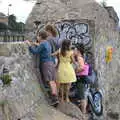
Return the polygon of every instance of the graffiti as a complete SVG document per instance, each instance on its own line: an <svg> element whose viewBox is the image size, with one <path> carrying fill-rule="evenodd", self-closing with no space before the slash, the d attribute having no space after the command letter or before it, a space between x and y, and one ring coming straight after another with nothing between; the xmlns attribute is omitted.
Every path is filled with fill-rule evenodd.
<svg viewBox="0 0 120 120"><path fill-rule="evenodd" d="M59 43L61 43L64 39L68 39L72 41L72 46L74 47L75 44L80 43L84 44L86 52L85 52L86 54L87 62L90 63L94 64L93 60L94 61L93 55L91 51L92 51L92 47L93 47L91 38L89 34L89 29L88 24L84 23L81 23L77 21L78 22L74 21L63 21L55 23L56 28L58 32Z"/></svg>
<svg viewBox="0 0 120 120"><path fill-rule="evenodd" d="M88 24L84 23L80 23L79 21L75 22L77 21L59 21L61 22L57 22L54 24L58 33L57 39L55 40L59 40L57 42L60 46L61 44L64 39L68 39L72 41L72 46L74 47L75 44L79 43L83 43L85 47L87 59L88 63L93 63L94 60L93 55L91 51L92 51L92 47L93 47L91 38L89 34L89 29ZM44 29L45 25L44 23L42 26L41 24L40 28L39 26L40 30Z"/></svg>
<svg viewBox="0 0 120 120"><path fill-rule="evenodd" d="M90 36L89 35L88 24L82 23L68 22L59 22L54 25L56 26L59 36L59 40L62 41L63 39L67 39L71 40L73 45L79 43L84 43L82 44L86 45L90 44L91 40Z"/></svg>

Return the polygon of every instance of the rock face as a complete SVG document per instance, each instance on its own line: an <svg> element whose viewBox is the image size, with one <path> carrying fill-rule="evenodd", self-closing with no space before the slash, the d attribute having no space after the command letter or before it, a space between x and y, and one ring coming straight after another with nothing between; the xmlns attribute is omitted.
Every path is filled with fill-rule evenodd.
<svg viewBox="0 0 120 120"><path fill-rule="evenodd" d="M26 28L31 29L33 28L33 22L36 21L41 21L43 23L50 22L54 22L62 20L66 20L67 19L69 20L74 19L78 19L78 20L82 19L95 20L95 22L96 24L101 26L102 27L101 25L103 25L103 28L105 23L107 26L107 20L108 22L114 25L114 19L113 21L114 17L118 22L118 17L116 15L114 11L115 10L110 7L107 7L106 9L102 7L94 0L83 0L85 1L79 0L37 0L36 4L35 5L26 22ZM113 19L110 19L109 16L115 16L111 18L113 18ZM103 23L104 21L104 25Z"/></svg>
<svg viewBox="0 0 120 120"><path fill-rule="evenodd" d="M44 95L45 95L41 87L40 86L39 79L40 81L40 76L39 72L35 66L34 62L31 56L28 51L28 46L23 43L1 43L0 46L0 56L0 69L2 72L2 67L5 66L7 66L9 68L9 72L12 78L12 81L10 86L4 86L4 88L0 82L0 120L47 120L73 120L73 119L69 117L49 106Z"/></svg>
<svg viewBox="0 0 120 120"><path fill-rule="evenodd" d="M67 38L72 40L72 43L81 42L85 44L85 45L92 54L92 57L88 58L93 62L94 66L97 71L98 75L99 88L102 88L104 94L103 98L104 108L104 120L120 120L120 75L120 36L118 31L116 31L117 26L117 20L118 19L114 20L115 17L109 17L114 16L112 12L111 13L107 12L112 10L107 10L92 0L38 0L26 22L26 28L31 29L33 28L33 22L37 20L37 21L41 21L41 28L47 23L51 23L55 25L59 34L59 39ZM5 87L0 86L0 120L4 119L5 120L16 120L20 118L23 120L33 120L31 119L40 120L69 120L73 119L52 108L48 106L46 99L45 101L44 93L40 87L39 82L40 76L37 68L35 68L33 60L29 54L28 50L26 45L22 43L14 43L8 44L2 43L0 46L0 69L4 65L8 66L10 70L10 74L13 80L11 86ZM112 48L112 52L109 55L112 53L112 57L110 57L111 61L107 62L106 61L108 47Z"/></svg>
<svg viewBox="0 0 120 120"><path fill-rule="evenodd" d="M62 112L65 114L70 116L79 120L84 120L82 113L78 107L71 103L60 103L57 108Z"/></svg>
<svg viewBox="0 0 120 120"><path fill-rule="evenodd" d="M90 45L91 47L91 52L93 53L92 60L94 62L94 66L98 73L98 75L99 87L103 89L104 95L104 110L105 120L119 120L120 118L120 93L119 95L120 89L120 74L119 76L120 68L120 61L119 63L120 56L119 51L120 53L120 36L118 31L117 30L118 18L114 10L110 7L105 8L101 6L93 0L42 0L38 0L29 16L27 21L26 22L26 28L31 29L33 28L33 22L36 21L41 21L41 26L47 24L45 23L50 23L55 24L56 27L58 31L60 39L65 38L71 38L72 41L83 42L86 46ZM112 58L110 62L106 62L106 54L108 47L114 48L113 49ZM88 22L87 25L89 27L85 27L86 23L86 20L89 20L94 21L92 27ZM91 41L93 42L87 42L90 41L90 37L91 35ZM82 22L82 27L81 28L81 24ZM72 24L71 26L71 22L72 20ZM77 27L74 25L78 25ZM92 32L90 32L91 30L92 28Z"/></svg>
<svg viewBox="0 0 120 120"><path fill-rule="evenodd" d="M117 25L119 21L119 19L113 7L105 7L105 10L106 8L109 14L109 17L113 19Z"/></svg>

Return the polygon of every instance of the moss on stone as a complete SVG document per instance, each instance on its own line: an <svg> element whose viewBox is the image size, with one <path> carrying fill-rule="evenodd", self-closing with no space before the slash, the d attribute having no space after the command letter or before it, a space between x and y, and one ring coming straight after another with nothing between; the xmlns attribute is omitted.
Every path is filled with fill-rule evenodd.
<svg viewBox="0 0 120 120"><path fill-rule="evenodd" d="M4 101L0 101L0 106L3 106L9 102L6 100L2 100Z"/></svg>
<svg viewBox="0 0 120 120"><path fill-rule="evenodd" d="M4 86L5 85L10 85L10 84L12 80L11 76L9 74L5 74L1 76L0 78L2 81Z"/></svg>

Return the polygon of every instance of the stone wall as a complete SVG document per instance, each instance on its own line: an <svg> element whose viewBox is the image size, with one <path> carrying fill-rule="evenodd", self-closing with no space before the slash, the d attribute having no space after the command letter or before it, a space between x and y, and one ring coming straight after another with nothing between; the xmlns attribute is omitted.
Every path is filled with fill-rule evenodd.
<svg viewBox="0 0 120 120"><path fill-rule="evenodd" d="M2 72L3 65L10 69L9 70L10 76L12 77L12 81L10 85L6 86L3 86L1 80L0 81L0 120L48 120L76 120L76 119L69 117L60 112L52 107L49 106L47 101L46 100L45 96L45 92L40 85L39 81L41 80L40 77L39 71L35 66L34 62L30 54L29 53L27 45L26 45L23 43L0 43L0 72Z"/></svg>
<svg viewBox="0 0 120 120"><path fill-rule="evenodd" d="M115 21L109 17L109 15L108 11L93 0L83 0L85 1L79 0L45 0L38 0L34 7L33 7L32 11L29 16L26 22L26 28L31 29L33 28L33 22L36 21L41 21L43 23L51 22L69 19L82 19L95 20L96 24L97 25L101 26L103 22L107 25L107 21L109 21L109 24L110 22L112 26L111 27L114 25L117 25L113 22ZM117 16L116 17L117 19ZM104 25L103 26L104 28Z"/></svg>
<svg viewBox="0 0 120 120"><path fill-rule="evenodd" d="M105 7L105 10L106 8L109 14L109 17L113 19L117 25L119 21L119 19L113 7L107 6L109 7Z"/></svg>
<svg viewBox="0 0 120 120"><path fill-rule="evenodd" d="M109 31L109 33L105 35L103 34L96 37L97 42L95 42L95 58L96 68L98 71L99 84L102 89L103 87L104 94L105 106L105 111L109 113L109 112L118 113L119 115L120 107L119 108L120 103L118 101L120 98L119 94L118 94L120 90L119 81L120 77L118 77L119 71L118 73L119 67L119 56L120 58L118 51L119 53L120 49L118 49L118 33L114 31ZM110 46L114 48L112 60L110 63L106 63L105 56L106 58L106 50L108 46ZM111 120L115 118L109 118L109 116L108 115L106 119ZM110 36L109 37L106 35L110 34Z"/></svg>
<svg viewBox="0 0 120 120"><path fill-rule="evenodd" d="M120 47L120 42L119 32L117 31L118 19L117 15L113 9L112 8L112 13L110 8L109 10L101 6L93 0L43 0L38 0L39 4L35 4L35 5L26 22L26 27L28 28L32 28L34 20L41 21L42 24L51 23L55 24L56 22L60 22L66 20L78 20L85 19L94 21L95 26L91 28L91 26L90 25L90 29L94 28L93 42L94 43L92 47L94 52L94 60L95 68L97 69L98 73L99 83L99 87L103 89L104 95L104 105L105 110L104 112L106 117L105 120L111 120L116 119L116 120L120 119L120 115L119 113L120 109L120 105L119 100L120 102L120 98L119 94L120 90L119 80L120 80L119 72L120 62L119 64L120 53L119 55L120 50L119 45ZM106 58L106 50L108 46L110 46L114 49L112 61L110 63L106 63L105 56Z"/></svg>

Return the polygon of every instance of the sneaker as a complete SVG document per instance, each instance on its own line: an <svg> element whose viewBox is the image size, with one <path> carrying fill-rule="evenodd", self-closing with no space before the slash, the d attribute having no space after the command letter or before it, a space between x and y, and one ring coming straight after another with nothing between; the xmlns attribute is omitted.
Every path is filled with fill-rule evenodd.
<svg viewBox="0 0 120 120"><path fill-rule="evenodd" d="M56 95L52 95L51 97L51 101L50 105L53 106L57 106L59 103L58 97Z"/></svg>

